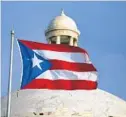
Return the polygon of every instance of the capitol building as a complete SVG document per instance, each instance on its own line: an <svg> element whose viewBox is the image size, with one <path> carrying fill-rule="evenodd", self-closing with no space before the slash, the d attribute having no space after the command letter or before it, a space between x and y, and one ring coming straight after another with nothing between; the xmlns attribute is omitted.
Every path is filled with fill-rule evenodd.
<svg viewBox="0 0 126 117"><path fill-rule="evenodd" d="M12 93L11 106L11 117L126 117L126 101L123 100L109 93L98 88L94 90L58 90L38 89L30 89L20 90ZM78 43L80 34L81 34L78 27L77 26L75 21L62 11L60 15L51 20L46 30L45 31L45 35L46 39L49 44L65 44L71 46L79 46ZM7 97L3 97L1 103L1 115L2 117L6 117L6 113Z"/></svg>

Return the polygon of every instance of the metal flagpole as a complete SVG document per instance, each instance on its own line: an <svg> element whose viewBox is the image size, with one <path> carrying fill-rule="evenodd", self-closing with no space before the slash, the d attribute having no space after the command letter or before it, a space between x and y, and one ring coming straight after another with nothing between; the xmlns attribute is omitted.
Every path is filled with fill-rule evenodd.
<svg viewBox="0 0 126 117"><path fill-rule="evenodd" d="M11 94L12 80L12 72L13 58L13 53L14 39L14 30L11 30L11 46L10 59L10 67L9 76L8 89L8 94L7 107L7 117L11 117L10 116L11 112L10 114L11 110Z"/></svg>

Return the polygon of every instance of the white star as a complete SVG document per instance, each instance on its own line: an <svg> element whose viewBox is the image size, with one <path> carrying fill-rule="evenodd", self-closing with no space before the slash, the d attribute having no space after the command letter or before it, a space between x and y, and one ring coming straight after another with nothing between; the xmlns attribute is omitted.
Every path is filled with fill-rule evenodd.
<svg viewBox="0 0 126 117"><path fill-rule="evenodd" d="M42 70L41 66L40 65L41 62L43 62L43 60L38 59L36 55L34 53L34 57L32 59L32 64L33 62L32 67L38 66L37 67Z"/></svg>

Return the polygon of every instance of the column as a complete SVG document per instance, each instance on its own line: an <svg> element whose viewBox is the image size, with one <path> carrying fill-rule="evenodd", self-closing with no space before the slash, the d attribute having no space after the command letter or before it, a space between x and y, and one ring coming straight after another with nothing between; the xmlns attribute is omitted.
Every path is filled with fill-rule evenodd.
<svg viewBox="0 0 126 117"><path fill-rule="evenodd" d="M70 37L69 45L72 46L73 46L73 39L74 38Z"/></svg>
<svg viewBox="0 0 126 117"><path fill-rule="evenodd" d="M51 45L51 39L48 38L47 40L49 45L50 43Z"/></svg>
<svg viewBox="0 0 126 117"><path fill-rule="evenodd" d="M57 36L56 39L56 44L60 44L60 36Z"/></svg>
<svg viewBox="0 0 126 117"><path fill-rule="evenodd" d="M74 46L77 46L75 47L79 46L77 44L77 38L74 42Z"/></svg>

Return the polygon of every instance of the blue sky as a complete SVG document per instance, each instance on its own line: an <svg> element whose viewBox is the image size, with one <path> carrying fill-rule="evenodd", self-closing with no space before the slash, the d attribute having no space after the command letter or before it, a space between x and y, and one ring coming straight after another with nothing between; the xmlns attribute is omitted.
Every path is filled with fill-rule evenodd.
<svg viewBox="0 0 126 117"><path fill-rule="evenodd" d="M2 2L2 19L1 17L2 25L2 38L1 42L2 46L2 96L7 95L7 88L9 75L10 49L10 41L11 43L10 34L10 30L14 24L15 36L17 38L41 42L46 42L44 32L48 25L51 19L60 14L62 7L66 14L75 20L79 29L81 33L79 40L79 46L87 50L90 56L91 60L97 69L99 75L98 84L98 88L102 89L115 95L125 100L126 100L126 2ZM14 47L14 53L13 70L12 91L18 90L20 86L21 70L22 67L20 59L21 60L18 47L15 40Z"/></svg>

